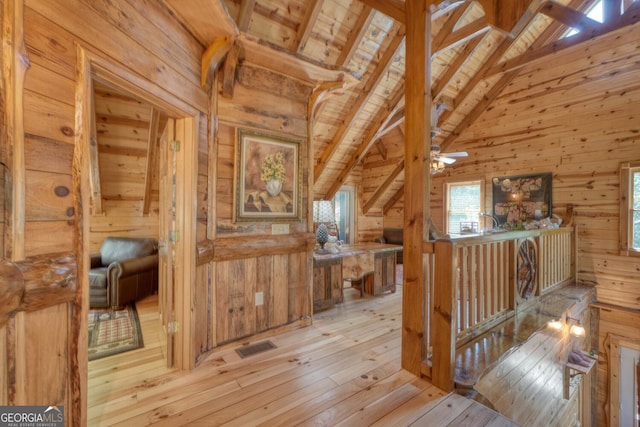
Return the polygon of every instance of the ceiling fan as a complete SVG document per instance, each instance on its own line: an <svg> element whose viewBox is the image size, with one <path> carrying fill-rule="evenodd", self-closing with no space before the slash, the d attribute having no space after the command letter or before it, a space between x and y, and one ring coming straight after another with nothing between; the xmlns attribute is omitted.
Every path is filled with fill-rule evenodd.
<svg viewBox="0 0 640 427"><path fill-rule="evenodd" d="M448 104L443 101L435 103L432 108L431 119L432 126L431 127L430 167L432 175L443 172L446 166L456 162L456 158L466 157L469 155L465 152L456 152L442 153L439 145L433 143L434 138L441 133L441 129L437 125L439 117L442 111L449 108Z"/></svg>
<svg viewBox="0 0 640 427"><path fill-rule="evenodd" d="M454 152L442 153L439 145L432 144L430 149L431 165L431 175L443 172L445 167L452 164L456 162L457 158L467 157L468 156L467 152Z"/></svg>

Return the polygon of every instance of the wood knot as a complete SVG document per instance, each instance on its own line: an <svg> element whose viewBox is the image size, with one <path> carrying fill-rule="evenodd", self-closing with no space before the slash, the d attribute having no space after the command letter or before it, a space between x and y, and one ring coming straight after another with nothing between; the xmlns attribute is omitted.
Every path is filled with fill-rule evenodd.
<svg viewBox="0 0 640 427"><path fill-rule="evenodd" d="M74 136L74 132L72 128L68 126L62 126L60 130L65 136L70 137Z"/></svg>
<svg viewBox="0 0 640 427"><path fill-rule="evenodd" d="M54 193L59 197L65 197L69 195L70 194L70 190L65 186L58 186L54 188Z"/></svg>

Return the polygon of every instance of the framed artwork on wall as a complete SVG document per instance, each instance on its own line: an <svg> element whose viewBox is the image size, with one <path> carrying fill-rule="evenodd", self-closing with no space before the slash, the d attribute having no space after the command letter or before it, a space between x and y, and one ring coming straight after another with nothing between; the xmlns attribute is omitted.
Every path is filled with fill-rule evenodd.
<svg viewBox="0 0 640 427"><path fill-rule="evenodd" d="M301 169L301 140L287 136L278 135L255 130L239 129L237 133L234 191L234 221L248 221L291 222L300 220L302 196L301 191L302 176Z"/></svg>
<svg viewBox="0 0 640 427"><path fill-rule="evenodd" d="M496 177L492 178L493 214L500 224L518 225L528 221L537 220L550 217L552 213L552 173Z"/></svg>

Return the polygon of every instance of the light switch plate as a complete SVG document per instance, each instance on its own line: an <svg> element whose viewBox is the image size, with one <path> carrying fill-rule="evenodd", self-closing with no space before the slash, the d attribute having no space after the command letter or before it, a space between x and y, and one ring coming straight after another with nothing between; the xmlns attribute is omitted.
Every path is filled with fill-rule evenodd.
<svg viewBox="0 0 640 427"><path fill-rule="evenodd" d="M272 234L276 235L277 234L289 234L289 224L272 224Z"/></svg>
<svg viewBox="0 0 640 427"><path fill-rule="evenodd" d="M255 304L256 306L260 306L263 305L263 292L256 292L255 297Z"/></svg>

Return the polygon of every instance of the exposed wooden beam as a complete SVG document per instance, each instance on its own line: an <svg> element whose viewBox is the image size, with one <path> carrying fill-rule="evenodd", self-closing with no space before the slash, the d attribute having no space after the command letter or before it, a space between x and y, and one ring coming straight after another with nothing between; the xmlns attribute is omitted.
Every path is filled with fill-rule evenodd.
<svg viewBox="0 0 640 427"><path fill-rule="evenodd" d="M547 1L540 7L540 12L551 18L564 24L574 29L581 31L596 27L600 25L600 23L590 18L583 13L553 1Z"/></svg>
<svg viewBox="0 0 640 427"><path fill-rule="evenodd" d="M452 135L448 136L441 145L443 150L450 149L455 140L465 127L470 126L479 116L484 109L488 107L493 100L500 94L501 90L494 90L492 89L483 99L479 105L456 127ZM492 70L491 64L495 64L514 41L510 39L505 39L498 48L484 64L471 81L467 85L464 91L460 93L454 105L458 105L483 78L488 72ZM557 22L547 28L532 45L534 49L544 45L547 41L557 36L561 24ZM514 70L514 73L508 72L505 79L500 79L497 85L503 84L507 84L518 74ZM584 4L586 0L574 0L569 7ZM452 110L443 113L442 120L445 121L450 116ZM525 20L531 19L530 14L521 18ZM523 24L519 22L518 27L524 28Z"/></svg>
<svg viewBox="0 0 640 427"><path fill-rule="evenodd" d="M202 55L201 66L201 84L204 89L211 86L211 77L214 71L218 69L223 60L233 44L233 39L229 36L216 38Z"/></svg>
<svg viewBox="0 0 640 427"><path fill-rule="evenodd" d="M360 113L376 87L384 76L391 65L396 54L397 50L404 40L404 30L402 27L394 37L377 66L361 90L359 96L354 102L350 108L350 113L341 124L332 140L322 153L319 160L314 169L314 180L317 181L319 177L325 169L340 143L352 125L352 123Z"/></svg>
<svg viewBox="0 0 640 427"><path fill-rule="evenodd" d="M246 32L249 26L250 22L251 15L255 6L257 0L241 0L237 20L237 24L240 31Z"/></svg>
<svg viewBox="0 0 640 427"><path fill-rule="evenodd" d="M346 179L356 165L361 162L377 138L378 132L385 127L388 122L392 117L393 113L398 107L398 105L404 97L404 85L400 89L389 102L386 108L378 112L369 131L364 137L356 149L347 162L346 166L342 170L325 195L324 199L331 199L344 183Z"/></svg>
<svg viewBox="0 0 640 427"><path fill-rule="evenodd" d="M404 193L404 186L403 186L386 202L383 208L383 214L385 214L403 197Z"/></svg>
<svg viewBox="0 0 640 427"><path fill-rule="evenodd" d="M486 23L484 19L481 18L471 23L448 35L437 48L437 53L440 53L444 51L455 47L471 39L479 37L488 32L491 28Z"/></svg>
<svg viewBox="0 0 640 427"><path fill-rule="evenodd" d="M462 89L458 93L455 99L454 104L455 106L462 105L463 100L474 90L477 85L485 79L484 75L502 56L509 48L513 42L512 39L504 39L483 63L478 70ZM455 109L444 111L440 118L441 123L445 123L455 110Z"/></svg>
<svg viewBox="0 0 640 427"><path fill-rule="evenodd" d="M623 15L613 21L604 23L588 31L583 31L571 37L567 37L541 47L500 63L488 71L487 76L493 75L502 72L508 72L512 70L521 68L528 65L564 50L578 45L582 43L635 24L640 20L640 2L635 2Z"/></svg>
<svg viewBox="0 0 640 427"><path fill-rule="evenodd" d="M203 46L210 46L217 38L228 36L236 36L241 33L235 21L230 17L223 1L201 0L164 0L170 7L175 15L181 17L181 21Z"/></svg>
<svg viewBox="0 0 640 427"><path fill-rule="evenodd" d="M283 49L242 33L237 39L241 43L244 62L262 67L270 70L276 73L292 77L301 81L314 85L321 81L336 81L340 79L344 80L348 86L356 85L361 80L350 71L341 67L329 66Z"/></svg>
<svg viewBox="0 0 640 427"><path fill-rule="evenodd" d="M519 33L522 28L521 24L523 16L532 3L536 3L538 0L478 0L484 9L487 22L493 27L506 33L514 34Z"/></svg>
<svg viewBox="0 0 640 427"><path fill-rule="evenodd" d="M432 52L437 52L447 36L448 36L453 32L455 27L460 19L468 9L470 4L465 5L467 6L462 7L458 7L451 15L440 29L432 41Z"/></svg>
<svg viewBox="0 0 640 427"><path fill-rule="evenodd" d="M380 198L387 190L397 177L404 169L404 160L400 161L394 169L385 180L380 187L378 187L374 193L364 205L363 208L363 214L367 214L368 212L375 204Z"/></svg>
<svg viewBox="0 0 640 427"><path fill-rule="evenodd" d="M400 23L405 23L405 3L399 0L361 0L362 3L371 7L386 15ZM435 1L430 0L425 3L434 3Z"/></svg>
<svg viewBox="0 0 640 427"><path fill-rule="evenodd" d="M352 58L364 37L375 15L375 11L369 6L365 5L360 15L359 15L355 25L336 62L338 65L345 66L350 62Z"/></svg>
<svg viewBox="0 0 640 427"><path fill-rule="evenodd" d="M306 5L305 15L302 22L300 24L296 36L296 50L298 53L302 53L310 36L315 23L325 0L311 0L310 4Z"/></svg>
<svg viewBox="0 0 640 427"><path fill-rule="evenodd" d="M388 151L384 144L380 138L378 138L374 145L375 145L376 149L384 161L385 160L386 160L388 155Z"/></svg>
<svg viewBox="0 0 640 427"><path fill-rule="evenodd" d="M603 0L603 21L606 22L616 19L621 15L622 0Z"/></svg>
<svg viewBox="0 0 640 427"><path fill-rule="evenodd" d="M148 215L150 210L154 180L155 172L158 167L158 157L159 153L158 146L158 142L160 115L160 111L153 107L152 106L150 115L149 132L147 143L147 150L145 174L145 183L143 199L143 215Z"/></svg>
<svg viewBox="0 0 640 427"><path fill-rule="evenodd" d="M388 121L385 127L378 132L377 136L379 138L390 132L390 131L404 123L405 117L404 118L405 113L404 108L394 113L392 117Z"/></svg>
<svg viewBox="0 0 640 427"><path fill-rule="evenodd" d="M234 94L236 70L238 64L240 49L239 41L235 40L224 61L223 68L222 91L222 96L226 98L232 98Z"/></svg>
<svg viewBox="0 0 640 427"><path fill-rule="evenodd" d="M459 51L457 55L454 59L453 62L449 63L447 68L439 77L432 87L432 98L436 99L441 96L444 90L454 77L474 54L480 45L480 42L485 38L481 37L476 37L469 41L465 47Z"/></svg>
<svg viewBox="0 0 640 427"><path fill-rule="evenodd" d="M440 145L442 151L448 150L461 133L465 129L477 120L477 119L502 91L506 86L512 82L519 73L517 70L505 74L489 91L482 99L479 103L477 103L471 112L467 114L464 118L456 127L445 139Z"/></svg>

